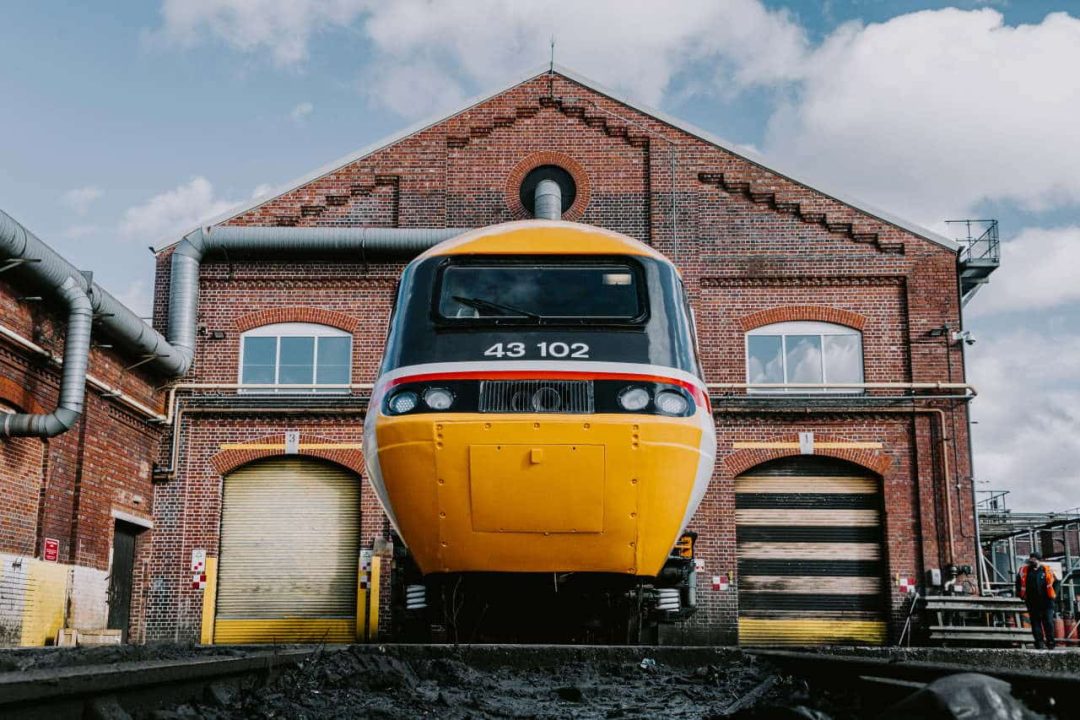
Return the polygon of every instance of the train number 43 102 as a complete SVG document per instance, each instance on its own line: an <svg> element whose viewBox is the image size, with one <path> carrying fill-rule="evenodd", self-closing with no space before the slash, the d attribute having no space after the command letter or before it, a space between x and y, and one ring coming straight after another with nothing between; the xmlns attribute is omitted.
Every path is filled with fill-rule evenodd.
<svg viewBox="0 0 1080 720"><path fill-rule="evenodd" d="M585 343L567 343L559 341L551 342L542 341L535 343L535 352L528 352L531 346L521 342L498 342L486 349L483 354L485 357L506 358L522 358L530 356L538 356L542 358L578 358L585 359L589 358L589 345Z"/></svg>

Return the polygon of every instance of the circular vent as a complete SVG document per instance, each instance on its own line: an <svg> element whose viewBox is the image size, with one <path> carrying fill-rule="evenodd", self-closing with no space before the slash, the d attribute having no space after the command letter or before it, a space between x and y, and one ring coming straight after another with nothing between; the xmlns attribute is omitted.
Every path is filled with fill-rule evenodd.
<svg viewBox="0 0 1080 720"><path fill-rule="evenodd" d="M559 185L561 192L561 209L564 214L573 204L576 198L577 190L576 184L570 172L556 165L541 165L528 172L520 185L519 198L521 203L531 215L535 215L535 193L537 185L543 180L553 180Z"/></svg>

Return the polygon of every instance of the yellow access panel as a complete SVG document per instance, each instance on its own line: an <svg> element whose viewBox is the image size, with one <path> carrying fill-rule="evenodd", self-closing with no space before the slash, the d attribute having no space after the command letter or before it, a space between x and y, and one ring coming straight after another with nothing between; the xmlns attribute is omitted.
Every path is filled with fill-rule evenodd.
<svg viewBox="0 0 1080 720"><path fill-rule="evenodd" d="M603 531L604 521L605 458L604 447L599 445L501 444L497 445L471 445L470 450L470 481L472 530L482 532L571 533L598 533Z"/></svg>

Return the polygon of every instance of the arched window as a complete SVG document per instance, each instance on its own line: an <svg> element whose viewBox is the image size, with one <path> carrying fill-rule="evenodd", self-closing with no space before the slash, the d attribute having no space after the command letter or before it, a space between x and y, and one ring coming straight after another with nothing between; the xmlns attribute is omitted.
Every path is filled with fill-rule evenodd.
<svg viewBox="0 0 1080 720"><path fill-rule="evenodd" d="M747 383L782 384L847 384L863 382L863 364L861 332L845 326L820 322L782 322L755 328L747 333L746 342ZM757 388L750 392L786 392L797 393L820 392L858 392L858 389L844 388L810 389L806 388Z"/></svg>
<svg viewBox="0 0 1080 720"><path fill-rule="evenodd" d="M245 392L347 392L345 388L274 388L281 385L348 385L351 379L352 338L349 333L329 326L306 323L281 323L257 327L242 334L239 378L240 384L266 386L258 388L245 388Z"/></svg>

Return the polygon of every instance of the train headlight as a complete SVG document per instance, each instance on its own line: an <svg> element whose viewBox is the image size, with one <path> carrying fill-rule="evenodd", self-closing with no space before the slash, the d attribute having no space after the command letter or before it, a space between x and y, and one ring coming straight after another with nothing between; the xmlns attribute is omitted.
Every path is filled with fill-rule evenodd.
<svg viewBox="0 0 1080 720"><path fill-rule="evenodd" d="M618 401L621 407L625 410L633 412L641 411L648 405L650 398L650 394L646 389L639 387L628 387L618 394Z"/></svg>
<svg viewBox="0 0 1080 720"><path fill-rule="evenodd" d="M454 397L453 393L448 389L437 387L433 387L425 390L423 394L424 403L432 410L446 410L450 408L453 403Z"/></svg>
<svg viewBox="0 0 1080 720"><path fill-rule="evenodd" d="M387 408L391 414L398 415L410 412L418 406L419 398L415 392L408 390L403 390L392 395L387 402Z"/></svg>
<svg viewBox="0 0 1080 720"><path fill-rule="evenodd" d="M689 403L685 396L680 393L669 390L665 390L658 393L655 400L656 408L663 414L675 416L681 416L686 415L689 408Z"/></svg>

